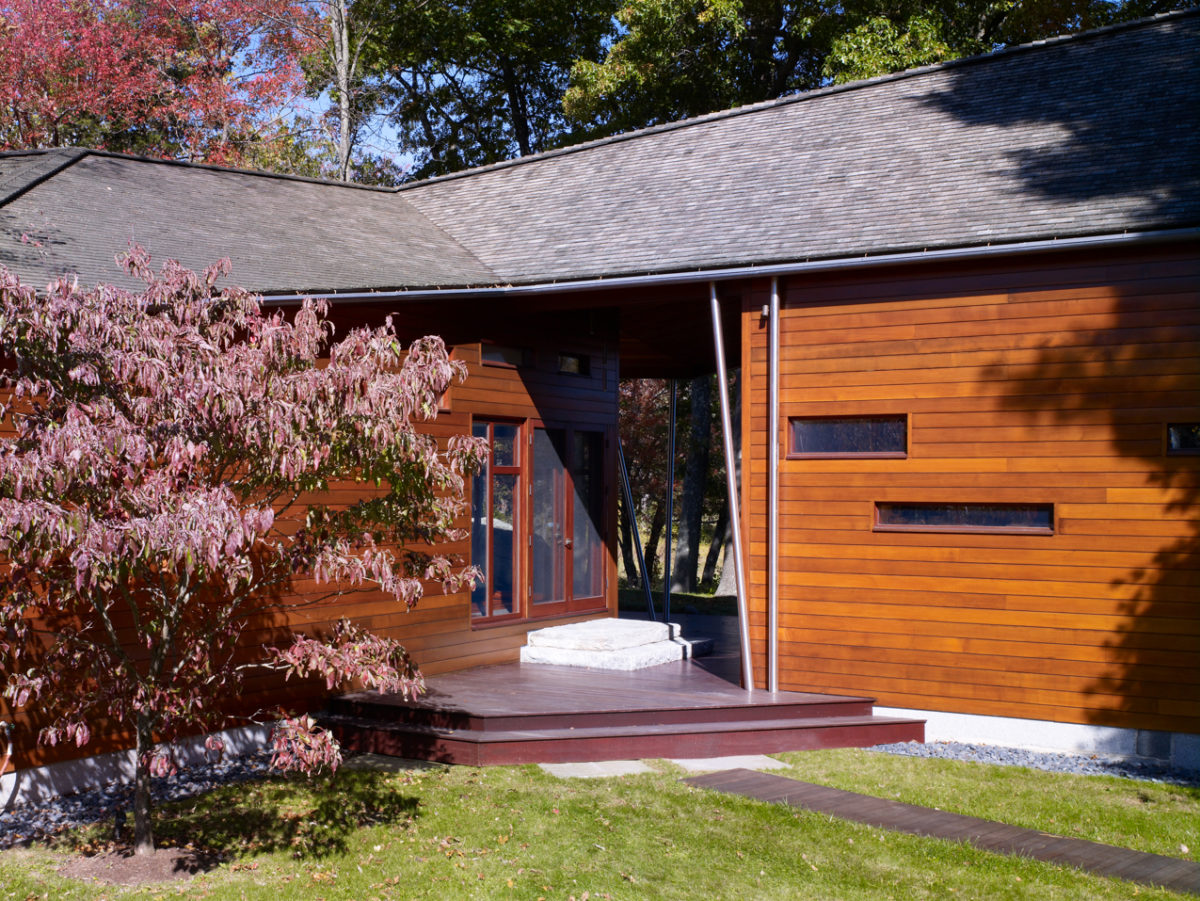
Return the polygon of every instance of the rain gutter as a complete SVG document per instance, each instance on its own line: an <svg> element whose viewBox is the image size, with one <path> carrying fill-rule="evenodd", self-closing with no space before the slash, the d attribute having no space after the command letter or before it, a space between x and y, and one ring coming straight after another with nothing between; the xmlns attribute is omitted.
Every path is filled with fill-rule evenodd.
<svg viewBox="0 0 1200 901"><path fill-rule="evenodd" d="M1200 239L1200 227L1032 241L971 247L905 252L868 256L802 261L774 264L754 264L705 270L701 269L614 277L604 277L489 287L421 288L342 292L320 289L300 293L264 295L264 300L273 303L297 303L307 297L317 296L340 300L377 301L443 299L483 299L641 287L714 282L748 278L785 276L797 274L945 261L967 261L1014 255L1159 243L1172 243Z"/></svg>

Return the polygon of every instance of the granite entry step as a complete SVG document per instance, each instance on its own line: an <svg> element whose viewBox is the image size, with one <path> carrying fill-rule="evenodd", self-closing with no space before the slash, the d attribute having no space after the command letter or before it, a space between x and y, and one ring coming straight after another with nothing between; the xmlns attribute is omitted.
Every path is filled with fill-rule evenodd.
<svg viewBox="0 0 1200 901"><path fill-rule="evenodd" d="M679 625L671 623L609 618L556 626L530 632L520 654L520 662L611 670L636 670L711 653L713 642L709 639L690 641L681 637Z"/></svg>

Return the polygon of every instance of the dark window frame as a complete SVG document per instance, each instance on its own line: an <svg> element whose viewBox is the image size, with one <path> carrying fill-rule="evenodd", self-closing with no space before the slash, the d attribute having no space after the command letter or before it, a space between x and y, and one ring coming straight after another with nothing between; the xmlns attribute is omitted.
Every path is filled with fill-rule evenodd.
<svg viewBox="0 0 1200 901"><path fill-rule="evenodd" d="M592 363L591 354L572 351L560 351L557 355L555 371L559 374L580 378L590 378L592 374ZM578 368L573 370L564 362L568 360L577 361Z"/></svg>
<svg viewBox="0 0 1200 901"><path fill-rule="evenodd" d="M906 413L900 414L826 415L793 415L788 417L787 426L787 445L785 459L791 460L814 459L907 459L911 445L911 417ZM904 449L889 451L857 451L851 450L810 452L796 450L796 425L801 422L819 422L892 421L903 420Z"/></svg>
<svg viewBox="0 0 1200 901"><path fill-rule="evenodd" d="M533 355L530 349L526 347L490 342L480 342L480 365L503 369L510 369L527 368L531 366L533 361ZM520 356L520 362L510 362L506 360L490 360L485 357L489 348L500 351L516 351Z"/></svg>
<svg viewBox="0 0 1200 901"><path fill-rule="evenodd" d="M1200 422L1184 421L1180 422L1169 422L1164 424L1164 454L1168 456L1200 456L1200 446L1192 447L1172 447L1172 429L1184 428L1191 429L1200 429Z"/></svg>
<svg viewBox="0 0 1200 901"><path fill-rule="evenodd" d="M1053 503L1040 502L1026 503L992 502L921 502L875 501L874 506L874 521L873 530L877 532L902 532L988 534L1053 535L1057 533L1057 512ZM1012 510L1033 509L1048 511L1049 526L1011 525L956 523L931 524L908 522L885 522L884 517L884 508L903 507L914 509L923 507L932 508L949 506L990 508L994 510L1007 508Z"/></svg>

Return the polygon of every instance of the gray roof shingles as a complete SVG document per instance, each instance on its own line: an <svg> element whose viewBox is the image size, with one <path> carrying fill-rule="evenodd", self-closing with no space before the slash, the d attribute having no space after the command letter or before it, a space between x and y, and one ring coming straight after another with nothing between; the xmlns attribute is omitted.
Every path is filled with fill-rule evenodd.
<svg viewBox="0 0 1200 901"><path fill-rule="evenodd" d="M196 268L228 254L234 261L233 281L268 292L467 286L528 283L957 247L1164 229L1195 228L1200 222L1200 12L1193 10L1131 25L743 108L403 187L395 192L75 151L0 155L0 261L42 284L60 272L77 272L84 282L115 279L114 255L135 239L158 257L173 256Z"/></svg>
<svg viewBox="0 0 1200 901"><path fill-rule="evenodd" d="M170 256L196 269L228 256L233 263L232 281L254 290L342 290L489 282L495 276L471 254L433 224L408 201L392 192L204 167L151 162L127 157L89 153L67 168L0 207L0 262L19 272L26 281L42 285L62 274L76 274L85 285L105 281L132 286L113 259L135 241L161 260Z"/></svg>
<svg viewBox="0 0 1200 901"><path fill-rule="evenodd" d="M837 89L821 91L544 156L411 186L402 193L507 280L529 282L1002 243L1200 224L1200 17L1191 14Z"/></svg>

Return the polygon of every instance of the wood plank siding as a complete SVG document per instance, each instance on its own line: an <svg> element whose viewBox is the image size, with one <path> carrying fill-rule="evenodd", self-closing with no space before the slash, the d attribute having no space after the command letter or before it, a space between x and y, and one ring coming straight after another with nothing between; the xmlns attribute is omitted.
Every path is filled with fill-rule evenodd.
<svg viewBox="0 0 1200 901"><path fill-rule="evenodd" d="M443 442L454 434L470 434L473 420L486 419L603 431L608 439L604 473L615 472L618 365L615 330L603 321L590 332L563 334L552 328L525 332L523 345L529 352L528 365L517 368L483 364L479 342L455 345L453 355L467 364L468 378L450 389L437 420L418 427ZM616 561L615 553L616 485L607 478L604 488L605 521L601 527L603 547L603 608L539 619L523 615L492 624L473 620L469 592L443 596L440 584L427 584L425 597L410 612L377 591L358 591L290 611L288 617L264 617L245 630L245 647L286 643L293 630L322 633L337 620L345 617L377 633L397 639L407 647L424 673L431 675L480 665L515 662L528 629L616 613ZM15 712L0 698L0 720L16 721L16 769L132 746L132 738L102 724L92 729L94 739L85 749L36 747L33 740L42 722L33 711ZM285 683L271 675L249 678L235 708L238 713L273 712L283 705L297 710L318 705L327 694L319 681ZM334 307L339 336L355 323L381 321L384 312L378 309ZM581 375L559 373L558 353L567 352L588 357L588 373ZM324 499L334 504L351 502L360 495L362 487L347 483L332 486ZM297 597L325 596L328 587L299 581L291 587ZM428 323L414 323L410 330L400 329L405 340L436 329ZM470 540L445 548L470 562ZM459 526L469 529L470 519L464 514Z"/></svg>
<svg viewBox="0 0 1200 901"><path fill-rule="evenodd" d="M781 689L870 695L886 706L1196 733L1200 728L1200 457L1166 453L1166 424L1200 421L1200 253L1190 245L1174 250L1035 256L989 265L928 266L781 280L780 661ZM756 682L764 684L766 659L768 346L765 281L743 293L745 491ZM1053 533L879 531L875 519L877 503L1053 504ZM908 456L888 459L823 456L787 458L788 417L885 415L907 416Z"/></svg>

